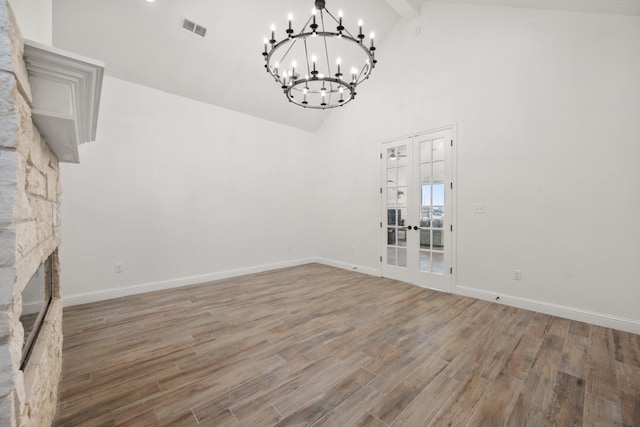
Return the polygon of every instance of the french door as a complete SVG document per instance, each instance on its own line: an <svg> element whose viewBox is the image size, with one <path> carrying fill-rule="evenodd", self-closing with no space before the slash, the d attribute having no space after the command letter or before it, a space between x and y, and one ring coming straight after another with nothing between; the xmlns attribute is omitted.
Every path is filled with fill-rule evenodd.
<svg viewBox="0 0 640 427"><path fill-rule="evenodd" d="M381 144L381 229L382 263L381 272L383 276L446 292L453 292L453 261L452 257L453 229L452 219L453 201L452 159L453 131L449 128Z"/></svg>

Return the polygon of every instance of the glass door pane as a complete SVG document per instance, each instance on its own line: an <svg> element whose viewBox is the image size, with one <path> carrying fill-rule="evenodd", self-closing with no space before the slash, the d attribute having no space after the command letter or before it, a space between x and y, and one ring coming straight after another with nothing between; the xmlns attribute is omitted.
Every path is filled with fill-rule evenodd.
<svg viewBox="0 0 640 427"><path fill-rule="evenodd" d="M387 214L386 229L387 238L386 241L386 262L388 265L407 268L407 230L405 224L407 213L407 195L408 177L409 171L407 155L407 144L388 148L386 152L386 183L387 201L386 210Z"/></svg>
<svg viewBox="0 0 640 427"><path fill-rule="evenodd" d="M419 180L421 187L421 202L419 208L420 224L419 267L420 271L440 275L444 275L444 261L442 256L444 249L444 231L445 189L444 180L445 174L444 149L445 151L444 138L433 140L428 139L419 141L419 157L420 161L419 168L420 173Z"/></svg>

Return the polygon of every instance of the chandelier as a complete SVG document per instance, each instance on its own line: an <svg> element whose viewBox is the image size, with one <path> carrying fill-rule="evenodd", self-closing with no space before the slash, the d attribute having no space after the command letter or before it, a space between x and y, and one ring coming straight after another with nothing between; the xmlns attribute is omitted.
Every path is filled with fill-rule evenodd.
<svg viewBox="0 0 640 427"><path fill-rule="evenodd" d="M355 36L343 26L343 13L339 10L337 19L325 6L325 0L315 0L315 6L310 17L297 35L292 28L293 16L289 14L286 35L281 41L276 41L276 27L271 25L271 39L265 38L263 55L266 70L280 86L289 101L305 108L326 109L345 105L355 98L358 85L368 78L377 61L375 57L374 33L370 33L368 47L365 38L362 19L358 23L359 30Z"/></svg>

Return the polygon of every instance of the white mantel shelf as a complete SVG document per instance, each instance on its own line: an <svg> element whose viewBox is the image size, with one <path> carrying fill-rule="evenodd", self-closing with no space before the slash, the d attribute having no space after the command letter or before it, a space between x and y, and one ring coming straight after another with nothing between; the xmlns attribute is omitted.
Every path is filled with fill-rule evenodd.
<svg viewBox="0 0 640 427"><path fill-rule="evenodd" d="M104 63L56 48L31 41L25 40L24 57L29 75L29 82L32 94L32 117L40 132L60 162L79 163L78 145L95 140L102 83L104 72Z"/></svg>

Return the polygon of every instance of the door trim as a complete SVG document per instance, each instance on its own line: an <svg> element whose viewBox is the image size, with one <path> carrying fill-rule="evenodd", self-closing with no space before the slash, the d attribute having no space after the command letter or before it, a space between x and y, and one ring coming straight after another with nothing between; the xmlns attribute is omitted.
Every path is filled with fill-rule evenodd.
<svg viewBox="0 0 640 427"><path fill-rule="evenodd" d="M458 187L457 147L459 142L458 131L458 125L455 121L454 123L426 130L418 131L380 141L378 145L378 150L381 163L383 160L384 152L383 148L384 144L396 142L406 139L415 138L427 134L448 130L451 132L452 146L450 147L451 161L451 182L452 186L451 193L451 224L453 228L451 231L451 249L450 253L451 261L451 285L448 292L456 293L457 285L458 233L457 235L458 223ZM386 248L382 234L383 226L378 230L380 234L379 257L380 260L378 269L380 277L384 277L382 261L384 252ZM379 209L380 215L379 219L380 223L384 225L386 220L384 209ZM384 177L380 176L379 180L380 190L384 184ZM382 197L382 192L380 192L378 206L381 207L383 202ZM429 288L428 286L421 286L413 283L414 286ZM378 170L382 168L380 163ZM439 291L443 291L440 289L433 289Z"/></svg>

